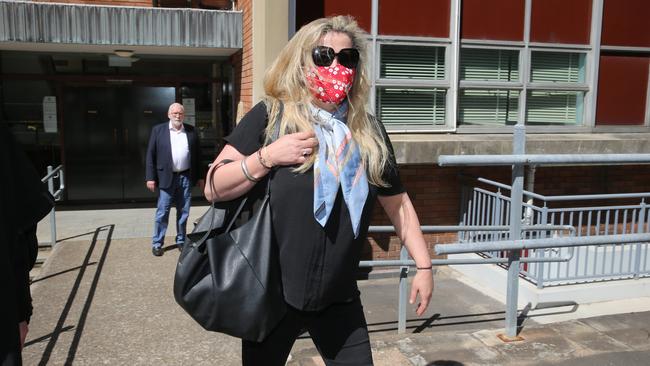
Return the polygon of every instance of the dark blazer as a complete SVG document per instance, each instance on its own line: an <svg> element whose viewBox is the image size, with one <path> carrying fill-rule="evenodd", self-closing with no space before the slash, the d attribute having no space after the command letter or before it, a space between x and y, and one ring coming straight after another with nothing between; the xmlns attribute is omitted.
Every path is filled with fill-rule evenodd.
<svg viewBox="0 0 650 366"><path fill-rule="evenodd" d="M154 126L152 130L148 145L146 159L146 181L156 181L159 188L165 189L171 186L173 170L173 165L168 121ZM190 180L193 186L198 180L203 178L204 173L200 165L200 147L198 135L194 126L183 123L187 135L190 154Z"/></svg>

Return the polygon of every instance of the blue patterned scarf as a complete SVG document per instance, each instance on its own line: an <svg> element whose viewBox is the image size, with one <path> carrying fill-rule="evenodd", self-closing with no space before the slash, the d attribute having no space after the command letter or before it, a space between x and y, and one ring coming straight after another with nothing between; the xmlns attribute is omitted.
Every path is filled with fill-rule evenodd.
<svg viewBox="0 0 650 366"><path fill-rule="evenodd" d="M344 102L334 114L313 106L312 111L315 121L314 130L319 142L318 154L314 164L314 199L313 206L315 218L324 228L331 213L340 184L345 202L349 212L355 239L359 234L361 217L368 192L368 183L364 166L361 162L361 158L358 146L353 139L350 131L346 124L348 104Z"/></svg>

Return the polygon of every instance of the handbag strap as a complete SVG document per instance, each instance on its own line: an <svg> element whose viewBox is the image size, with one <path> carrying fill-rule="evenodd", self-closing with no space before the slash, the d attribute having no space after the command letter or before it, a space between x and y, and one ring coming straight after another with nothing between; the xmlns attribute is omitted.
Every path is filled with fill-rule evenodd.
<svg viewBox="0 0 650 366"><path fill-rule="evenodd" d="M278 105L279 110L276 118L276 122L274 128L270 141L273 142L279 138L280 128L281 121L284 107L282 101L278 100L279 106ZM232 217L226 229L226 233L230 231L236 220L239 216L248 198L246 194L242 199L240 204L237 209L235 213ZM275 172L275 169L272 169L269 174L266 184L266 195L270 195L270 184L273 176Z"/></svg>
<svg viewBox="0 0 650 366"><path fill-rule="evenodd" d="M210 189L212 195L214 191L214 185L213 176L216 170L223 166L234 161L230 159L224 159L217 164L214 169L210 170L208 177ZM215 210L213 206L210 210L210 217L209 221L210 223L209 228L206 232L197 243L192 245L199 246L204 243L211 233L213 229L213 223L215 215ZM240 204L237 210L239 213L246 201L244 198Z"/></svg>
<svg viewBox="0 0 650 366"><path fill-rule="evenodd" d="M280 126L284 107L282 101L278 101L279 105L279 110L276 119L276 123L270 141L273 142L279 138ZM230 231L236 220L239 216L248 199L248 195L244 195L239 204L227 227L226 231ZM210 171L208 178L209 180L211 193L213 194L215 190L213 176L216 170L226 164L233 162L231 159L225 159L217 163L216 167ZM270 183L275 170L274 168L270 173L266 183L266 195L270 195ZM209 229L197 243L203 243L209 236L212 231L212 224ZM211 212L210 223L212 223L214 219L215 211L214 208Z"/></svg>

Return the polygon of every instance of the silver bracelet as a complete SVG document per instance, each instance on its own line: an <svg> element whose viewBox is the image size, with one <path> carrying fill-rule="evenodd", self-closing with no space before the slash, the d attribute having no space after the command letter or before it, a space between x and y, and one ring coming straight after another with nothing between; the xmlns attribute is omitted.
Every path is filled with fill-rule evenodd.
<svg viewBox="0 0 650 366"><path fill-rule="evenodd" d="M259 179L254 177L250 174L246 165L246 157L243 158L241 162L241 168L243 172L243 173L248 180L252 182L258 182L261 180Z"/></svg>

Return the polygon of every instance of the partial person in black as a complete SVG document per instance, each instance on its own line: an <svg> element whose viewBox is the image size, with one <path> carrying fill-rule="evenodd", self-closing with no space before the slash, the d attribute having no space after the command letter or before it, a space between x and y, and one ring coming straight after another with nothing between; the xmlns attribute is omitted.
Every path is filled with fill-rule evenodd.
<svg viewBox="0 0 650 366"><path fill-rule="evenodd" d="M28 331L28 326L32 313L32 300L30 290L29 272L35 264L38 248L38 241L36 235L36 225L51 209L54 200L42 184L38 174L18 144L4 126L0 125L0 157L2 170L0 196L0 246L2 253L0 257L0 293L2 297L2 308L0 312L0 366L22 365L21 351Z"/></svg>
<svg viewBox="0 0 650 366"><path fill-rule="evenodd" d="M272 179L270 193L274 235L278 246L284 298L289 307L287 315L263 342L242 341L243 365L284 365L296 338L306 328L327 365L373 365L367 328L355 275L376 199L380 202L416 263L418 270L413 280L410 301L421 298L415 312L421 316L428 306L433 290L431 261L414 208L400 180L391 144L381 123L368 113L367 105L369 86L367 72L366 35L351 17L338 16L313 21L295 34L267 72L264 81L266 100L252 108L226 140L227 144L215 160L214 193L206 184L205 194L210 201L226 201L240 196ZM280 137L272 143L278 115ZM225 159L234 160L230 164L218 165Z"/></svg>

